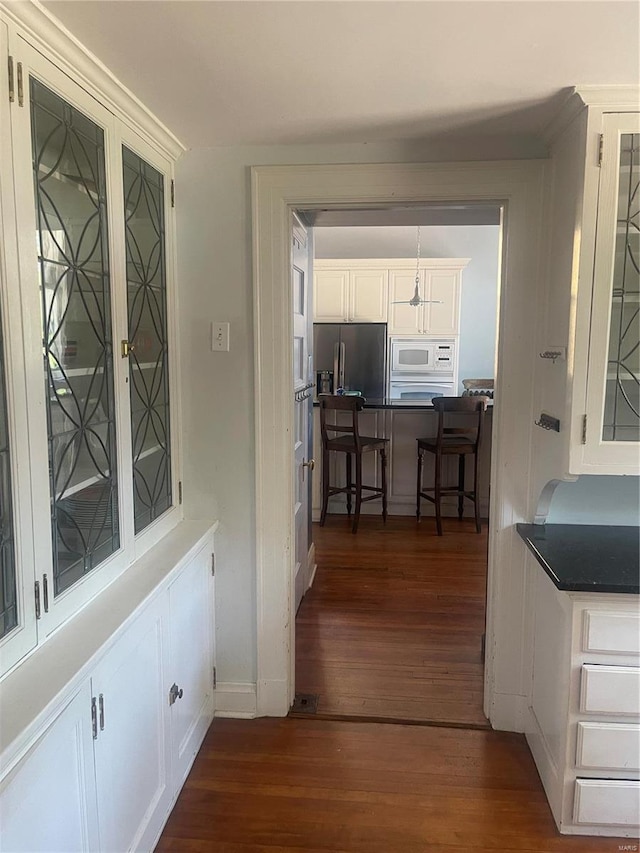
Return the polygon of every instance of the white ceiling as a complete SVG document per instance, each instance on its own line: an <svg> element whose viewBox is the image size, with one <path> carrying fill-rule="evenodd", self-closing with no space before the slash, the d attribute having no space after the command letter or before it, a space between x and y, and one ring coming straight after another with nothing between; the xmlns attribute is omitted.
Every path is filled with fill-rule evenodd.
<svg viewBox="0 0 640 853"><path fill-rule="evenodd" d="M287 2L236 0L199 2L167 0L51 0L43 4L190 148L219 145L372 142L396 140L453 140L465 137L537 139L573 86L581 84L631 84L639 82L639 3L589 0L507 0L503 2L364 0L294 0Z"/></svg>

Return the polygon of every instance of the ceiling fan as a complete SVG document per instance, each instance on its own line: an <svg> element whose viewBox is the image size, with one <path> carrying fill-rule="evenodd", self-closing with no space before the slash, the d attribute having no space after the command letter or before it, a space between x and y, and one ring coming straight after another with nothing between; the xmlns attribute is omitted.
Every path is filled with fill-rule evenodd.
<svg viewBox="0 0 640 853"><path fill-rule="evenodd" d="M418 224L417 229L417 257L416 264L415 287L414 293L410 300L400 301L395 301L391 304L407 304L413 307L418 307L423 304L442 304L443 300L432 300L422 299L420 295L419 285L420 281L420 227Z"/></svg>

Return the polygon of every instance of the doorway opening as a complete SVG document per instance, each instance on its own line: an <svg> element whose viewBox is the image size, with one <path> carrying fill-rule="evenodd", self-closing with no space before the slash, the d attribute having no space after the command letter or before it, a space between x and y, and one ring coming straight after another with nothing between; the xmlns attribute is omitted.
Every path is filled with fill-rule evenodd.
<svg viewBox="0 0 640 853"><path fill-rule="evenodd" d="M487 544L493 413L490 400L479 456L482 531L479 536L471 519L475 507L465 499L463 519L458 520L458 499L443 498L443 537L436 536L433 505L422 502L422 520L416 521L417 439L435 434L437 419L430 397L470 395L482 390L492 398L496 367L503 210L501 204L454 204L356 209L332 209L297 211L307 229L309 253L313 255L309 310L313 323L308 346L312 381L334 385L332 349L324 339L341 334L352 346L341 380L347 392L374 396L359 416L365 435L388 438L388 523L381 523L379 500L363 505L363 519L353 537L344 494L331 499L325 526L319 527L322 476L318 408L316 403L312 444L306 457L315 459L311 505L313 522L310 581L316 579L300 603L299 584L296 596L296 698L291 713L326 718L487 727L483 703ZM394 381L392 350L404 346L447 349L448 360L438 374L420 370ZM424 308L402 304L417 276L425 299ZM444 458L443 483L458 481L458 457ZM364 480L379 486L379 469L372 457ZM372 358L371 335L380 332L382 359ZM332 483L344 480L343 459L332 473ZM471 488L473 471L467 466L465 488ZM425 484L433 479L433 467L426 470ZM359 351L367 353L359 366Z"/></svg>
<svg viewBox="0 0 640 853"><path fill-rule="evenodd" d="M500 402L492 424L502 465L492 464L491 480L484 711L494 728L521 732L527 709L528 673L522 663L526 656L528 629L526 609L526 555L517 534L516 523L528 519L538 498L532 485L531 462L536 405L527 377L537 345L535 319L539 313L539 287L544 265L543 240L544 161L504 161L500 162L354 164L295 166L256 166L251 169L253 213L253 269L255 410L256 715L285 717L293 703L295 679L294 534L295 479L291 452L295 410L291 387L292 365L291 215L294 210L346 209L397 206L399 198L417 206L432 203L496 203L505 210L502 257L502 283L499 318L499 370L496 397Z"/></svg>

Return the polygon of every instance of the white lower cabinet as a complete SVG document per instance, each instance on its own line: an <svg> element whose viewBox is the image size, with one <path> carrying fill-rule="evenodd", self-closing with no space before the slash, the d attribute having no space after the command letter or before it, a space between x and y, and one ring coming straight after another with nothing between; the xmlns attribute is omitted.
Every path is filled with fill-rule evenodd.
<svg viewBox="0 0 640 853"><path fill-rule="evenodd" d="M166 602L161 599L150 606L113 646L92 675L92 711L95 716L95 765L101 851L121 851L151 849L161 828L171 801L169 705L164 696L165 638Z"/></svg>
<svg viewBox="0 0 640 853"><path fill-rule="evenodd" d="M212 565L213 537L208 535L172 570L90 658L84 676L58 712L34 732L26 749L0 782L1 853L50 853L152 851L213 717L214 705L213 588Z"/></svg>
<svg viewBox="0 0 640 853"><path fill-rule="evenodd" d="M173 689L175 698L167 708L171 717L172 788L178 790L184 781L211 721L214 684L214 646L213 642L211 552L204 549L169 587L170 620L169 625L169 645L170 665L167 671L169 685L165 684L165 695L170 696Z"/></svg>
<svg viewBox="0 0 640 853"><path fill-rule="evenodd" d="M76 853L80 851L94 851L99 850L98 819L94 773L93 743L89 710L91 699L90 684L86 682L32 746L20 763L0 784L0 849L5 853L33 853L40 850L49 853Z"/></svg>
<svg viewBox="0 0 640 853"><path fill-rule="evenodd" d="M559 591L532 555L527 553L528 585L534 612L532 685L525 731L555 820L561 833L608 836L636 836L640 827L640 708L638 702L640 687L640 662L636 637L640 630L640 605L636 595Z"/></svg>

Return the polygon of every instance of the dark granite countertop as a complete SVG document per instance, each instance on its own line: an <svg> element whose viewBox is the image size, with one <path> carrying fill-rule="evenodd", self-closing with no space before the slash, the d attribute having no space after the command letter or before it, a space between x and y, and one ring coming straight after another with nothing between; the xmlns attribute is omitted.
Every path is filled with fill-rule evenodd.
<svg viewBox="0 0 640 853"><path fill-rule="evenodd" d="M519 534L558 589L562 591L640 594L640 528L628 526L614 526L559 524L538 525L532 524L516 524Z"/></svg>
<svg viewBox="0 0 640 853"><path fill-rule="evenodd" d="M401 400L386 397L382 398L366 398L364 408L367 409L408 410L422 410L433 411L433 404L431 400ZM487 409L488 413L493 407L493 401L491 400L488 405ZM317 407L319 404L315 399L313 405Z"/></svg>

